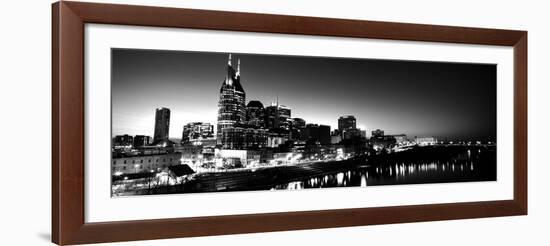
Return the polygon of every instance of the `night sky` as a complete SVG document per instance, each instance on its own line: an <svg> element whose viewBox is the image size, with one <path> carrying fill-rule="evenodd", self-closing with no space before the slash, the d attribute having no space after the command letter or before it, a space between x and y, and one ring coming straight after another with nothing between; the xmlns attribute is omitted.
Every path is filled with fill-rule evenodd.
<svg viewBox="0 0 550 246"><path fill-rule="evenodd" d="M292 116L302 118L307 122L330 125L332 130L337 128L338 116L353 115L357 118L357 126L367 131L368 136L373 129L383 129L388 134L406 134L410 136L431 136L451 140L496 140L496 64L476 64L382 60L329 58L243 54L232 53L233 64L236 69L237 59L241 58L241 83L246 93L246 100L260 100L266 107L279 98L280 104L290 107ZM182 128L185 123L200 121L216 124L219 90L226 73L228 53L112 49L112 134L153 135L155 110L158 106L171 109L170 138L181 138Z"/></svg>

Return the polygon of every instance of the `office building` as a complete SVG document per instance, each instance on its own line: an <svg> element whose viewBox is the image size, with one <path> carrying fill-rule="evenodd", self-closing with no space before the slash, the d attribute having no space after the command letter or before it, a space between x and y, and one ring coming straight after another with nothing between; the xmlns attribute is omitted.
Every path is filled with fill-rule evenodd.
<svg viewBox="0 0 550 246"><path fill-rule="evenodd" d="M246 109L246 124L253 127L258 128L265 128L265 109L263 105L260 101L252 100L247 104Z"/></svg>
<svg viewBox="0 0 550 246"><path fill-rule="evenodd" d="M214 126L209 123L197 122L193 122L187 124L183 127L182 140L181 139L182 144L185 144L201 140L209 139L214 137Z"/></svg>
<svg viewBox="0 0 550 246"><path fill-rule="evenodd" d="M329 145L331 142L330 130L330 126L326 125L312 124L307 124L304 130L304 138L308 140L318 141L321 145Z"/></svg>
<svg viewBox="0 0 550 246"><path fill-rule="evenodd" d="M227 66L226 77L222 83L218 104L217 131L217 137L218 143L221 143L222 133L224 129L233 127L237 124L242 124L246 121L245 93L240 80L240 59L238 62L237 70L234 69L231 62L231 55L230 53Z"/></svg>
<svg viewBox="0 0 550 246"><path fill-rule="evenodd" d="M153 143L155 144L159 144L164 142L168 142L169 135L170 117L170 110L167 108L162 107L156 109L155 118L155 123L154 136Z"/></svg>
<svg viewBox="0 0 550 246"><path fill-rule="evenodd" d="M356 129L356 119L355 117L351 115L346 115L348 116L343 116L339 117L338 122L338 128L339 132L343 132L348 129Z"/></svg>

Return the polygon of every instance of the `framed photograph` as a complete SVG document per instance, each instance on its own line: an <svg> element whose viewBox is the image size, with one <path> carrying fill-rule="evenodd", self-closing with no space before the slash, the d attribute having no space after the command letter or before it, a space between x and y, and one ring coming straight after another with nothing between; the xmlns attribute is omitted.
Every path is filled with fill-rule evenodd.
<svg viewBox="0 0 550 246"><path fill-rule="evenodd" d="M60 245L352 226L519 215L527 215L527 31L522 31L243 13L61 1L52 6L52 239Z"/></svg>

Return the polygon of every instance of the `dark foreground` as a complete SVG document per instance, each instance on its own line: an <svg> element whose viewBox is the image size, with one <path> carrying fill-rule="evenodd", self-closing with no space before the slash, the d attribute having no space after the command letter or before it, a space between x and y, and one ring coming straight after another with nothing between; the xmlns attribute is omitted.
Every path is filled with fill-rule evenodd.
<svg viewBox="0 0 550 246"><path fill-rule="evenodd" d="M496 146L432 146L430 147L419 147L409 150L396 153L372 156L366 156L340 161L318 162L303 164L296 166L282 166L232 172L207 173L197 174L189 181L172 186L160 185L122 194L123 195L186 193L261 190L296 189L388 185L484 181L496 181Z"/></svg>

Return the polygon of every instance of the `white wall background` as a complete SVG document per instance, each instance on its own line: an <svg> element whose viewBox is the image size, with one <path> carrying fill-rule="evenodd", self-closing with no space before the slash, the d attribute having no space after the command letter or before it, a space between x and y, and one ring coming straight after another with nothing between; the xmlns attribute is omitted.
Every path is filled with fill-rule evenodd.
<svg viewBox="0 0 550 246"><path fill-rule="evenodd" d="M115 1L94 0L98 2L112 2L222 10L360 19L529 30L529 216L359 227L193 238L120 243L112 245L295 245L301 244L332 245L384 244L389 245L407 244L414 245L549 245L550 241L547 235L550 227L550 163L544 154L550 134L545 129L550 123L549 111L550 76L547 58L550 54L549 8L544 1L516 1L512 2L468 0L455 1L419 0L351 1L347 0L331 1L281 0L276 1L254 0L207 1L193 0L186 1L150 0ZM0 245L48 245L50 240L50 153L51 149L50 114L51 43L50 38L50 1L38 0L7 1L2 4L0 50L0 105L1 109L0 132L0 162L2 195L0 205Z"/></svg>

